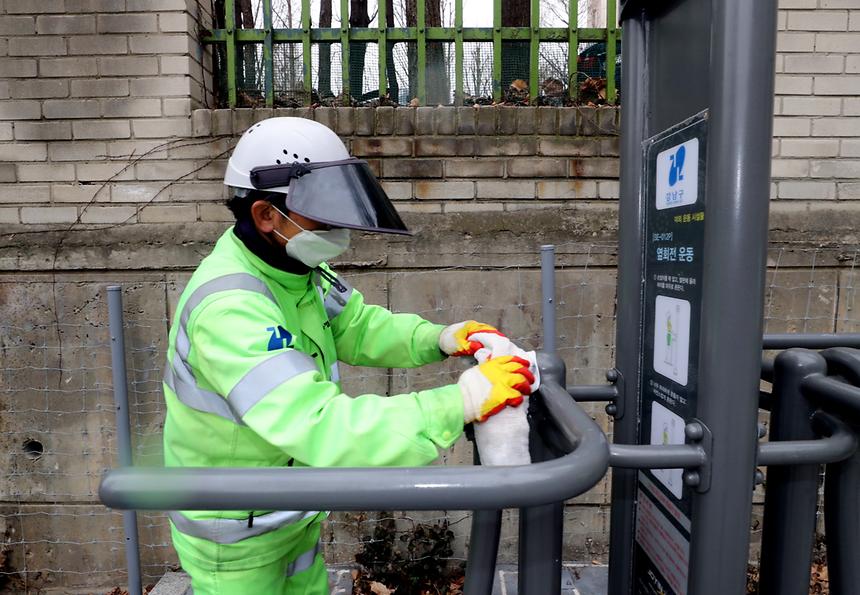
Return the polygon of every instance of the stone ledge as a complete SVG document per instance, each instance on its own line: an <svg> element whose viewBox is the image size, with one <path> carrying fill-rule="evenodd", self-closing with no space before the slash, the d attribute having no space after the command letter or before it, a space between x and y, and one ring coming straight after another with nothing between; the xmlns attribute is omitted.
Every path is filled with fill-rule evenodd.
<svg viewBox="0 0 860 595"><path fill-rule="evenodd" d="M534 134L572 136L618 136L620 124L620 108L616 106L543 107L539 108L502 106L460 107L439 106L435 107L384 107L376 108L354 107L197 109L192 112L192 135L196 137L215 135L239 135L254 123L270 117L299 117L313 119L329 126L342 136L400 136L453 135L508 136L515 132L521 136Z"/></svg>

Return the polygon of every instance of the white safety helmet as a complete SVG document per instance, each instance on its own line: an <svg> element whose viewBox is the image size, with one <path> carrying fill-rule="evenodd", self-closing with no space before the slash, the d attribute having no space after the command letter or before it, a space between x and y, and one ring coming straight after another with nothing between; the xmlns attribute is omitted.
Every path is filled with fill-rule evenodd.
<svg viewBox="0 0 860 595"><path fill-rule="evenodd" d="M410 233L365 161L351 158L343 143L335 133L323 124L303 118L279 117L264 120L249 127L239 140L229 160L223 183L232 188L239 197L251 190L264 190L270 193L286 194L286 209L313 220L334 226L375 232L406 234Z"/></svg>

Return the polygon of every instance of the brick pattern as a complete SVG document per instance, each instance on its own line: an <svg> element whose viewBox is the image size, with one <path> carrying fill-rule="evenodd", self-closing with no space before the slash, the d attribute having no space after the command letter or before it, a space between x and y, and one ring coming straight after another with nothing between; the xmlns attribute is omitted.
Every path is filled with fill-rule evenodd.
<svg viewBox="0 0 860 595"><path fill-rule="evenodd" d="M171 201L174 192L185 201L199 179L190 174L189 188L177 193L168 184L198 168L206 153L158 167L146 164L152 159L170 160L169 148L182 145L191 133L191 110L213 104L211 51L199 51L198 31L212 26L209 4L182 0L59 0L34 3L0 2L0 192L3 223L56 225L78 221L84 224L197 220L209 214L198 214L194 203L163 212L144 208L151 202ZM122 206L101 206L110 202L120 202ZM220 187L212 196L220 197Z"/></svg>
<svg viewBox="0 0 860 595"><path fill-rule="evenodd" d="M860 143L860 99L860 3L848 0L780 0L776 85L772 199L825 200L856 199L856 180L860 175L857 158L857 148Z"/></svg>
<svg viewBox="0 0 860 595"><path fill-rule="evenodd" d="M618 108L528 108L515 116L516 126L534 132L514 138L501 132L511 126L511 108L331 108L191 110L189 104L176 105L177 115L169 118L163 111L173 97L163 94L160 98L143 96L82 99L73 105L75 118L13 121L10 142L0 142L0 195L5 223L72 223L79 219L81 224L154 223L232 220L224 206L225 190L221 183L228 153L241 133L253 123L270 116L306 117L326 123L339 133L353 154L366 159L403 213L428 213L516 211L531 203L558 207L559 201L616 199L618 195ZM18 192L24 184L41 191ZM93 110L110 113L116 117L98 117ZM41 109L64 109L44 102ZM158 93L171 93L169 84Z"/></svg>

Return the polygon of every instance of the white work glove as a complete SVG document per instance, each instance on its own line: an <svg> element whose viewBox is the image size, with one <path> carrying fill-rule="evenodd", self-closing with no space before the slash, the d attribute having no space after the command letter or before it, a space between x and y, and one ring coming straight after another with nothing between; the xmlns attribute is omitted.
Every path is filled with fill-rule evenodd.
<svg viewBox="0 0 860 595"><path fill-rule="evenodd" d="M533 375L528 369L529 361L509 355L491 359L467 370L459 377L458 384L463 397L465 422L484 421L508 407L517 407L530 392L530 386L534 381Z"/></svg>
<svg viewBox="0 0 860 595"><path fill-rule="evenodd" d="M475 444L480 456L482 465L489 466L531 464L529 446L528 399L526 395L522 406L515 408L506 408L483 423L474 423ZM529 369L535 378L529 389L532 393L541 386L535 351L526 352L504 337L498 335L477 333L472 335L472 339L486 346L476 351L475 357L480 363L501 356L515 356L529 362Z"/></svg>

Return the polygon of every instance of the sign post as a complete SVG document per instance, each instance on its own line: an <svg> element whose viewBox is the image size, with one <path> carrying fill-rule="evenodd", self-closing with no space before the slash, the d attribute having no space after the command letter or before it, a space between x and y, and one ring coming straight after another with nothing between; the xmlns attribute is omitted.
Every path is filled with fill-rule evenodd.
<svg viewBox="0 0 860 595"><path fill-rule="evenodd" d="M633 444L679 444L707 440L710 464L707 474L677 469L613 470L609 593L741 595L745 590L756 445L756 429L766 245L776 21L776 0L679 0L655 3L627 0L622 6L624 78L622 84L623 117L617 341L617 366L623 392L615 427L615 442Z"/></svg>

